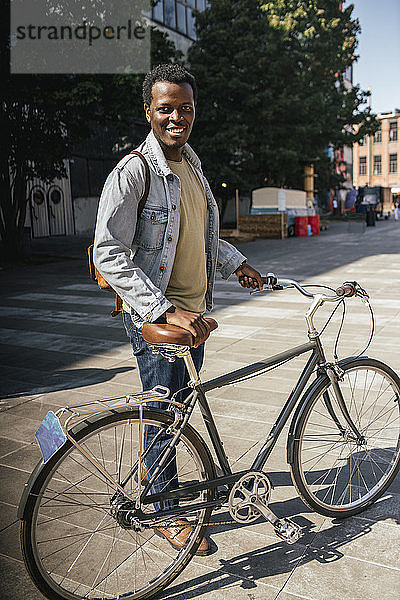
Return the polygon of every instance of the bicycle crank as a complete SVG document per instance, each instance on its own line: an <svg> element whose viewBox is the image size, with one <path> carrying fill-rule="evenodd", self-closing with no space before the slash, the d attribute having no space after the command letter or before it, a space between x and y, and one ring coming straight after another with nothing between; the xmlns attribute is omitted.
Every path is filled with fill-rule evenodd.
<svg viewBox="0 0 400 600"><path fill-rule="evenodd" d="M230 493L228 503L230 513L233 519L239 523L250 523L262 516L273 525L276 534L282 539L289 544L295 543L302 536L302 530L297 524L287 518L278 518L271 510L268 505L273 487L271 482L266 474L254 471L243 475L234 485Z"/></svg>

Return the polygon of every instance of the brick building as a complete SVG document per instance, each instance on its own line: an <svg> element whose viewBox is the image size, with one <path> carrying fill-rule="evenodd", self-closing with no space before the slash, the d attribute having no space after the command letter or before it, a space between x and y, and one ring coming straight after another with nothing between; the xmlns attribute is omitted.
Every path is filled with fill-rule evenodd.
<svg viewBox="0 0 400 600"><path fill-rule="evenodd" d="M365 136L359 143L355 143L353 147L353 182L356 187L363 187L367 185L371 187L379 186L391 188L393 194L400 193L400 167L399 163L400 157L400 110L396 109L392 112L378 114L380 126L374 136Z"/></svg>

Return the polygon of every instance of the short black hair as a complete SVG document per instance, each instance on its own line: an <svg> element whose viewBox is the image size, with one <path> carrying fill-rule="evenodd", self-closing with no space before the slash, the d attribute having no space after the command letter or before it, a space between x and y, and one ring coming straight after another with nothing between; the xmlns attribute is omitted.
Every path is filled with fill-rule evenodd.
<svg viewBox="0 0 400 600"><path fill-rule="evenodd" d="M160 64L147 74L143 82L143 103L149 106L152 99L152 89L155 83L160 82L165 82L179 84L187 83L192 87L193 91L194 102L197 103L197 85L194 76L183 67L177 64Z"/></svg>

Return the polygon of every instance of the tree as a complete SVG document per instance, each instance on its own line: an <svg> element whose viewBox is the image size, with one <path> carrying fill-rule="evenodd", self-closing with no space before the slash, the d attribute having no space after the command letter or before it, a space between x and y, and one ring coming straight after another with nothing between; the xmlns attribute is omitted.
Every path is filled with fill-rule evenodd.
<svg viewBox="0 0 400 600"><path fill-rule="evenodd" d="M262 4L262 7L272 28L280 33L285 46L289 51L299 78L296 84L300 92L301 101L298 106L298 122L309 122L309 126L301 147L304 157L310 159L317 157L324 162L324 155L328 144L336 148L352 144L367 133L373 133L377 126L377 122L369 107L365 106L369 92L362 91L359 86L350 86L345 76L356 60L357 36L360 32L360 26L358 20L352 18L353 4L343 10L342 2L335 0L276 0Z"/></svg>
<svg viewBox="0 0 400 600"><path fill-rule="evenodd" d="M53 178L65 176L64 159L70 155L74 141L89 133L88 121L100 97L100 87L95 81L87 80L78 81L73 77L43 76L9 76L1 105L1 119L8 134L1 151L0 188L0 231L6 254L11 257L22 253L22 238L27 206L27 184L30 178L37 177L49 183Z"/></svg>
<svg viewBox="0 0 400 600"><path fill-rule="evenodd" d="M305 162L320 156L328 145L350 143L374 125L369 109L361 109L367 95L357 87L346 89L343 83L343 73L355 60L356 37L359 30L358 22L351 18L352 6L341 12L339 3L332 0L277 0L263 4L258 0L212 0L209 9L197 16L197 41L189 51L190 66L199 83L198 117L194 136L210 180L218 188L223 180L247 190L264 185L300 185ZM359 133L354 135L352 125L364 123Z"/></svg>
<svg viewBox="0 0 400 600"><path fill-rule="evenodd" d="M116 129L125 132L133 118L140 118L143 114L141 87L144 75L95 75L91 76L9 75L3 79L3 95L1 101L0 117L3 131L8 132L0 150L0 233L6 257L12 258L22 254L23 231L25 222L28 199L27 186L30 179L35 178L50 182L56 178L65 176L64 160L70 157L77 144L90 136L94 125L111 122L119 125ZM151 58L153 64L164 61L181 61L182 55L165 34L153 27L151 32L152 50Z"/></svg>

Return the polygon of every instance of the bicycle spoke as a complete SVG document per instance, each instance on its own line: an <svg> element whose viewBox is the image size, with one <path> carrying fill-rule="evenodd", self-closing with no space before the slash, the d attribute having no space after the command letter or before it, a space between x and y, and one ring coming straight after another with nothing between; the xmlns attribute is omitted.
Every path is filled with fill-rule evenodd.
<svg viewBox="0 0 400 600"><path fill-rule="evenodd" d="M179 518L189 519L191 530L186 545L178 552L146 522L143 526L134 515L135 503L127 498L74 447L69 447L51 472L42 489L32 496L37 505L32 521L34 529L34 560L41 565L40 574L63 599L64 590L70 600L102 598L116 600L124 596L147 595L154 589L162 589L164 581L170 580L177 575L187 561L205 518L211 510L191 508L191 503L197 504L199 495L206 496L207 492L200 492L193 501L188 498L183 501L171 500L175 506L187 510L169 519L172 525ZM131 409L127 419L111 416L103 428L94 428L78 443L117 482L121 482L128 494L130 488L136 492L137 471L133 467L137 460L138 442L138 415L133 419ZM165 493L176 486L171 468L176 460L179 483L190 480L203 481L212 466L205 467L197 449L197 437L190 443L185 433L178 441L175 449L162 467L158 491ZM156 415L153 421L143 421L144 426L150 426L161 433L158 440L162 440L168 426ZM152 456L144 450L143 455L149 457L148 464L144 463L148 471L156 466L160 458L158 449ZM143 511L158 515L154 505L142 505Z"/></svg>
<svg viewBox="0 0 400 600"><path fill-rule="evenodd" d="M326 389L317 393L305 416L303 427L295 436L295 443L299 443L299 483L300 489L315 507L323 509L323 514L340 513L360 507L381 492L393 476L394 468L398 469L400 460L400 422L399 387L386 372L386 367L372 367L371 364L378 361L359 360L359 366L346 370L339 383L347 409L362 437L357 438L345 423L344 430L340 433L325 404Z"/></svg>

